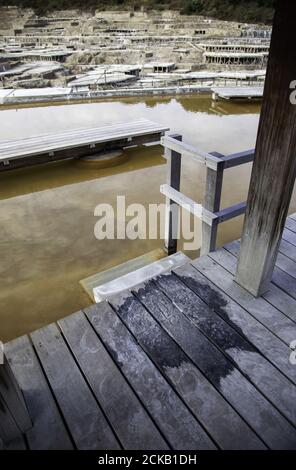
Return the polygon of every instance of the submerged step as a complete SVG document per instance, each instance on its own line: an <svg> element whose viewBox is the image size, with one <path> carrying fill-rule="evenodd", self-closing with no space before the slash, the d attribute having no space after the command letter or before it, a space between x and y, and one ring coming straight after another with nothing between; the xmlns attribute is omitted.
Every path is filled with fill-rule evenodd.
<svg viewBox="0 0 296 470"><path fill-rule="evenodd" d="M125 290L130 289L136 285L163 273L164 272L183 265L189 261L189 258L181 252L177 253L154 262L116 278L110 281L93 288L93 297L96 303L103 301Z"/></svg>
<svg viewBox="0 0 296 470"><path fill-rule="evenodd" d="M122 276L152 263L166 257L166 254L162 248L158 248L149 252L132 259L108 269L94 274L86 278L81 280L80 283L83 288L92 300L94 301L93 289L101 285L105 284Z"/></svg>

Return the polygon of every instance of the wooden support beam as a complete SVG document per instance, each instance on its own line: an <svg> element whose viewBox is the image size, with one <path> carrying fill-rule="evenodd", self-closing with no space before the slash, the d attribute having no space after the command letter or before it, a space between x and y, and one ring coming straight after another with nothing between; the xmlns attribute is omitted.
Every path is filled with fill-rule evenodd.
<svg viewBox="0 0 296 470"><path fill-rule="evenodd" d="M165 242L164 249L167 253L169 255L173 254L177 252L178 229L179 219L179 209L177 205L172 199L166 198L165 230ZM173 150L167 150L167 184L179 192L180 187L181 169L181 154ZM182 135L174 135L174 140L182 141Z"/></svg>
<svg viewBox="0 0 296 470"><path fill-rule="evenodd" d="M291 84L296 78L295 44L296 40L296 3L289 0L280 0L277 4L272 36L268 66L254 160L248 197L246 214L243 231L241 249L236 278L236 282L257 297L268 290L289 205L295 180L296 172L296 105L290 100Z"/></svg>

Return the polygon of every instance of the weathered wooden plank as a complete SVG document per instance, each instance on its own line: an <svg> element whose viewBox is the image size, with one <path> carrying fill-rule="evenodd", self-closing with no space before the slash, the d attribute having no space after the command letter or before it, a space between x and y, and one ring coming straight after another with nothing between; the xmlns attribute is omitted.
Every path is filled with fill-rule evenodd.
<svg viewBox="0 0 296 470"><path fill-rule="evenodd" d="M296 144L295 122L296 118L296 105L290 100L291 92L291 84L296 78L296 67L294 43L296 36L296 31L294 27L294 20L296 13L296 3L288 0L281 0L276 6L262 105L253 166L242 238L241 250L237 270L236 281L254 295L258 296L267 291L270 284L280 242L294 186L296 174L296 161L294 151Z"/></svg>
<svg viewBox="0 0 296 470"><path fill-rule="evenodd" d="M290 243L283 239L280 241L279 252L285 255L291 259L295 261L296 261L296 247Z"/></svg>
<svg viewBox="0 0 296 470"><path fill-rule="evenodd" d="M221 87L211 88L215 96L214 100L223 99L229 100L232 99L241 99L262 98L263 94L263 86L255 87L248 87L242 86L244 87Z"/></svg>
<svg viewBox="0 0 296 470"><path fill-rule="evenodd" d="M3 447L7 448L11 442L12 443L21 444L23 440L22 434L33 426L20 388L12 372L8 361L3 349L2 343L0 345L1 350L0 353L1 357L0 368L0 438Z"/></svg>
<svg viewBox="0 0 296 470"><path fill-rule="evenodd" d="M58 329L54 323L46 327L32 333L31 337L44 370L68 427L78 449L118 449L119 445L110 427L77 366Z"/></svg>
<svg viewBox="0 0 296 470"><path fill-rule="evenodd" d="M285 222L285 227L294 232L295 234L296 232L296 220L292 219L294 218L288 217L287 218Z"/></svg>
<svg viewBox="0 0 296 470"><path fill-rule="evenodd" d="M205 432L175 392L143 350L128 330L112 309L107 303L103 302L84 310L86 314L116 362L165 436L173 449L211 449L215 447Z"/></svg>
<svg viewBox="0 0 296 470"><path fill-rule="evenodd" d="M294 428L290 424L258 391L251 383L219 349L196 327L193 324L179 309L171 308L166 317L160 309L154 310L155 317L172 337L174 338L194 363L205 375L245 420L257 433L270 448L295 448L295 443ZM170 276L160 276L157 281L169 282Z"/></svg>
<svg viewBox="0 0 296 470"><path fill-rule="evenodd" d="M296 300L279 287L288 288L290 284L293 288L294 283L293 279L275 266L271 284L269 290L261 297L269 302L266 303L259 299L257 302L250 296L246 296L249 306L255 305L254 314L258 313L262 313L261 308L264 308L266 312L264 321L263 323L275 333L279 337L286 342L290 343L294 337L294 325L288 322L284 316L280 321L280 317L276 310L269 305L271 304L278 310L295 322L296 320ZM215 254L215 258L219 263L233 274L235 274L236 264L236 257L238 256L240 247L239 240L225 245L225 250L219 251Z"/></svg>
<svg viewBox="0 0 296 470"><path fill-rule="evenodd" d="M296 387L276 368L268 361L248 339L250 335L255 338L258 345L258 337L256 333L257 322L250 323L244 322L244 329L240 320L240 314L246 313L247 317L251 316L241 309L237 309L234 302L228 301L227 296L220 293L218 289L212 288L204 277L199 274L192 266L188 265L176 270L178 278L172 274L160 277L159 283L164 291L172 300L182 313L214 343L258 389L266 397L296 426ZM289 356L290 352L287 346L286 361ZM271 343L269 353L273 350ZM231 310L231 320L229 317Z"/></svg>
<svg viewBox="0 0 296 470"><path fill-rule="evenodd" d="M23 139L1 142L0 147L1 151L11 151L20 150L22 141L25 149L34 148L43 148L43 145L54 144L61 144L72 141L77 142L86 142L90 139L106 140L110 137L113 139L120 137L126 138L141 134L161 133L169 129L147 120L143 120L143 122L133 122L129 124L118 124L92 128L86 128L64 131L53 134L46 134L39 136L30 137Z"/></svg>
<svg viewBox="0 0 296 470"><path fill-rule="evenodd" d="M276 266L287 273L291 276L295 278L296 276L296 262L292 260L282 253L280 252L279 251L276 262Z"/></svg>
<svg viewBox="0 0 296 470"><path fill-rule="evenodd" d="M4 353L4 363L0 365L0 399L4 406L8 408L19 430L16 436L14 432L11 436L12 439L17 437L32 427L32 424L24 398L20 388L11 370L11 369L8 361Z"/></svg>
<svg viewBox="0 0 296 470"><path fill-rule="evenodd" d="M279 287L285 292L295 299L296 299L296 285L295 278L281 269L280 269L276 267L274 270L272 278L273 283L277 285Z"/></svg>
<svg viewBox="0 0 296 470"><path fill-rule="evenodd" d="M131 450L141 450L148 449L152 450L168 448L160 433L136 396L106 350L82 312L78 312L59 321L58 323L65 337L93 392L124 448Z"/></svg>
<svg viewBox="0 0 296 470"><path fill-rule="evenodd" d="M229 273L221 266L213 260L203 260L198 264L198 268L202 269L202 273L236 302L248 311L255 319L258 311L260 315L267 315L269 310L265 311L265 307L263 307L258 304L258 310L255 303L252 303L252 299L248 299L247 296L248 292L243 290L239 291L240 286L237 285L233 280L233 276ZM296 381L296 373L295 368L289 363L289 359L291 352L287 344L284 343L265 327L265 334L263 329L261 329L263 340L261 340L261 346L259 345L258 349L267 357L269 361L291 380L295 385ZM260 328L260 322L258 322L258 331Z"/></svg>
<svg viewBox="0 0 296 470"><path fill-rule="evenodd" d="M296 323L296 300L273 283L270 289L264 296L264 297L268 302L279 310L285 315L289 318Z"/></svg>
<svg viewBox="0 0 296 470"><path fill-rule="evenodd" d="M296 220L296 213L293 213L289 215L289 219L290 218L294 220Z"/></svg>
<svg viewBox="0 0 296 470"><path fill-rule="evenodd" d="M0 395L0 437L4 444L8 443L12 440L19 438L21 435L21 431L14 419L7 405Z"/></svg>
<svg viewBox="0 0 296 470"><path fill-rule="evenodd" d="M282 239L285 240L291 244L295 246L296 246L296 234L292 231L287 228L286 228L283 230Z"/></svg>
<svg viewBox="0 0 296 470"><path fill-rule="evenodd" d="M286 313L283 314L277 307L277 305L273 306L269 301L268 295L272 292L274 292L274 284L271 282L269 291L260 298L256 299L252 295L248 295L244 289L233 289L233 294L238 296L234 299L241 305L278 337L287 344L289 345L295 333L295 323L293 323L293 317L291 320ZM217 251L211 258L232 274L235 274L237 260L235 254L239 248L238 248L237 243L231 243L226 245L223 249ZM282 271L275 267L275 272L279 271L284 274ZM237 287L236 282L233 286Z"/></svg>
<svg viewBox="0 0 296 470"><path fill-rule="evenodd" d="M1 141L1 149L6 147L10 148L19 147L22 141L26 145L37 144L41 142L56 141L60 141L68 139L73 139L74 135L78 138L85 137L92 135L102 136L105 137L109 135L119 135L131 133L136 130L141 132L146 130L148 132L163 131L168 130L168 128L146 119L139 119L141 120L130 122L119 122L114 124L110 124L99 127L91 128L84 128L65 130L52 134L43 134L36 136L30 136L22 139Z"/></svg>
<svg viewBox="0 0 296 470"><path fill-rule="evenodd" d="M13 372L23 392L26 403L34 426L26 433L27 440L31 450L47 450L70 449L74 448L72 444L51 392L49 388L45 377L42 371L35 353L27 336L23 336L5 344L5 351Z"/></svg>
<svg viewBox="0 0 296 470"><path fill-rule="evenodd" d="M124 320L153 360L168 378L197 417L222 449L248 449L261 448L262 444L252 431L217 390L197 368L174 340L179 338L169 336L167 332L135 301L130 299L133 308L123 314L122 309L123 304L116 307L124 317ZM176 309L169 299L150 281L134 289L134 293L140 301L153 316L162 313L158 319L163 323L164 319L169 322L172 309ZM181 317L178 329L183 332L185 342L186 339L186 324L184 329Z"/></svg>

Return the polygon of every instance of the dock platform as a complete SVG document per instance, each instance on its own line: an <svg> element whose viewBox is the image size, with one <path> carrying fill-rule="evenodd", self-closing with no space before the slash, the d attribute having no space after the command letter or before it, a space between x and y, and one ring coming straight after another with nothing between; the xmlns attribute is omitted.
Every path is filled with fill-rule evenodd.
<svg viewBox="0 0 296 470"><path fill-rule="evenodd" d="M244 86L238 87L220 87L212 88L212 97L214 101L221 100L259 100L263 98L263 86L255 87L242 87Z"/></svg>
<svg viewBox="0 0 296 470"><path fill-rule="evenodd" d="M161 137L169 128L145 119L143 119L133 122L125 122L93 128L85 128L44 135L11 141L0 141L0 171L10 170L16 168L72 158L79 158L100 153L106 151L117 149L121 149L125 147L155 142L159 141Z"/></svg>
<svg viewBox="0 0 296 470"><path fill-rule="evenodd" d="M270 290L260 298L254 297L233 281L240 241L233 242L209 254L192 261L184 255L183 263L112 297L32 333L11 341L4 346L6 358L22 391L33 425L22 437L2 445L7 448L52 449L197 449L296 449L296 366L290 359L293 352L289 345L296 339L296 213L287 218ZM7 413L13 412L7 403ZM0 414L6 413L0 408Z"/></svg>

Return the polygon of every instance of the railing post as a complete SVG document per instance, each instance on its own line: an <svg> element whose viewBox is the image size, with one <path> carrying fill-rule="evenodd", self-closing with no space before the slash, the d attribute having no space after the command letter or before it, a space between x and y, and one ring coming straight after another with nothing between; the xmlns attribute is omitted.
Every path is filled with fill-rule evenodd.
<svg viewBox="0 0 296 470"><path fill-rule="evenodd" d="M289 0L280 0L276 5L272 36L257 138L246 211L243 229L240 253L235 281L242 287L257 297L265 293L269 288L274 268L296 178L296 161L295 157L296 139L296 105L291 91L294 87L296 75L295 47L296 33L295 27L296 3Z"/></svg>
<svg viewBox="0 0 296 470"><path fill-rule="evenodd" d="M167 253L169 255L176 253L177 249L177 245L179 217L179 210L178 205L168 198L166 198L165 228L165 240L164 249ZM165 153L167 160L167 184L178 191L180 190L181 164L181 154L172 150L165 149ZM178 134L170 137L182 142L182 136Z"/></svg>
<svg viewBox="0 0 296 470"><path fill-rule="evenodd" d="M212 212L218 212L220 209L221 198L223 178L224 168L224 161L217 163L217 170L207 167L206 182L205 188L204 203L204 208ZM203 255L215 250L216 246L217 235L218 225L218 219L213 221L211 226L206 223L207 222L202 221L202 242L201 247L200 254ZM211 155L221 158L224 156L216 152L212 152Z"/></svg>
<svg viewBox="0 0 296 470"><path fill-rule="evenodd" d="M0 441L2 440L4 444L9 442L15 439L32 427L32 423L24 400L23 395L15 378L7 360L3 354L3 353L0 349ZM1 356L3 360L1 362Z"/></svg>

